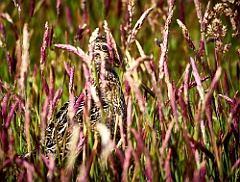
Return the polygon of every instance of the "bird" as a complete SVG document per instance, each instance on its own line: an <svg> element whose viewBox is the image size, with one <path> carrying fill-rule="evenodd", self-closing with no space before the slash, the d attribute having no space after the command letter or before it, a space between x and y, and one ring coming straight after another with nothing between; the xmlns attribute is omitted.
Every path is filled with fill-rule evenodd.
<svg viewBox="0 0 240 182"><path fill-rule="evenodd" d="M122 53L120 49L117 45L110 48L106 36L98 35L92 43L93 47L92 55L93 59L92 70L95 70L96 75L92 80L92 87L98 99L98 101L92 97L91 99L90 112L90 125L93 132L97 123L105 123L110 131L112 139L113 139L115 133L117 139L121 139L120 132L120 126L117 126L117 135L115 131L117 119L123 121L119 123L123 125L124 132L126 132L126 117L127 113L126 109L126 105L123 92L121 87L121 83L118 75L114 68L121 66L123 59ZM49 122L46 127L44 140L40 142L43 146L45 155L50 154L55 156L58 151L61 156L67 156L72 149L70 141L74 133L78 127L82 128L84 122L83 111L86 104L89 93L85 92L86 97L82 97L83 93L73 99L76 110L75 114L71 120L68 113L69 111L70 101L66 102L56 113ZM105 65L104 71L102 65L103 60ZM28 157L26 153L23 157L24 158Z"/></svg>

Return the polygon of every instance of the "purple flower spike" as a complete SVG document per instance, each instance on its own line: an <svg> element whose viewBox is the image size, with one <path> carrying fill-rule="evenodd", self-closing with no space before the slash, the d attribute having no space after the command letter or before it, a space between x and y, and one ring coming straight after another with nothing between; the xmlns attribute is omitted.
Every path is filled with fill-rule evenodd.
<svg viewBox="0 0 240 182"><path fill-rule="evenodd" d="M200 76L194 60L191 56L190 58L190 62L193 70L192 72L194 77L197 84L197 89L199 93L200 97L203 102L204 98L204 90L201 83L201 78Z"/></svg>
<svg viewBox="0 0 240 182"><path fill-rule="evenodd" d="M67 20L70 30L71 31L73 31L73 26L71 12L69 7L66 7L65 10L67 18L68 22Z"/></svg>
<svg viewBox="0 0 240 182"><path fill-rule="evenodd" d="M69 90L70 95L73 91L74 80L74 76L75 68L73 67L71 67L70 74L69 88Z"/></svg>
<svg viewBox="0 0 240 182"><path fill-rule="evenodd" d="M83 11L83 18L85 23L89 22L88 21L88 9L86 3L87 5L86 0L81 0L82 7L81 5L81 7Z"/></svg>
<svg viewBox="0 0 240 182"><path fill-rule="evenodd" d="M164 167L165 169L166 180L167 182L171 182L172 181L171 174L170 160L172 155L172 150L173 149L169 148L168 154L166 159Z"/></svg>
<svg viewBox="0 0 240 182"><path fill-rule="evenodd" d="M49 95L49 87L47 82L45 78L43 78L43 88L47 96Z"/></svg>
<svg viewBox="0 0 240 182"><path fill-rule="evenodd" d="M55 94L52 102L53 108L54 109L62 95L63 91L62 89L58 89Z"/></svg>
<svg viewBox="0 0 240 182"><path fill-rule="evenodd" d="M184 82L184 100L186 104L188 103L189 91L189 76L190 68L190 64L187 64L185 71Z"/></svg>
<svg viewBox="0 0 240 182"><path fill-rule="evenodd" d="M161 54L159 60L159 79L162 79L164 75L164 63L166 60L168 45L168 43L169 31L172 20L174 8L175 0L171 0L169 3L169 8L168 13L169 13L166 21L165 22L163 37L163 41L161 45Z"/></svg>
<svg viewBox="0 0 240 182"><path fill-rule="evenodd" d="M233 100L226 96L221 94L218 94L218 96L222 98L228 102L228 103L232 104L233 102Z"/></svg>
<svg viewBox="0 0 240 182"><path fill-rule="evenodd" d="M47 120L48 113L49 111L49 106L50 100L49 102L49 97L46 97L43 107L41 117L41 139L43 140L45 136L45 131Z"/></svg>
<svg viewBox="0 0 240 182"><path fill-rule="evenodd" d="M197 86L197 82L195 81L191 82L189 84L189 89L194 87ZM199 80L202 82L203 82L211 77L209 76L205 76Z"/></svg>
<svg viewBox="0 0 240 182"><path fill-rule="evenodd" d="M118 0L117 5L117 17L120 17L122 12L122 5L123 7L122 3L123 4L122 0Z"/></svg>
<svg viewBox="0 0 240 182"><path fill-rule="evenodd" d="M9 52L6 52L6 56L8 67L10 77L11 75L12 77L12 70L13 72L12 66L12 62Z"/></svg>
<svg viewBox="0 0 240 182"><path fill-rule="evenodd" d="M207 166L206 161L203 161L200 165L199 169L198 169L194 174L193 182L205 182L205 178Z"/></svg>
<svg viewBox="0 0 240 182"><path fill-rule="evenodd" d="M64 64L65 70L69 77L70 77L70 71L69 67L65 61L64 60Z"/></svg>
<svg viewBox="0 0 240 182"><path fill-rule="evenodd" d="M7 93L3 98L1 105L1 109L2 109L1 113L4 119L6 120L7 116L8 101L9 97Z"/></svg>
<svg viewBox="0 0 240 182"><path fill-rule="evenodd" d="M170 100L170 102L172 109L175 121L178 121L178 115L177 111L176 100L174 91L173 86L170 81L169 70L168 72L167 62L164 62L164 67L165 81L167 85L168 92L168 96Z"/></svg>
<svg viewBox="0 0 240 182"><path fill-rule="evenodd" d="M50 85L49 89L50 87L49 92L49 96L51 101L52 101L54 93L54 86L55 78L54 69L53 65L51 65L50 76Z"/></svg>
<svg viewBox="0 0 240 182"><path fill-rule="evenodd" d="M126 181L128 179L127 177L128 171L130 164L132 156L133 151L133 147L132 144L129 144L126 150L125 151L125 158L123 166L122 178L122 182Z"/></svg>
<svg viewBox="0 0 240 182"><path fill-rule="evenodd" d="M231 107L230 111L233 115L234 116L238 116L239 115L240 107L240 99L235 102L233 102Z"/></svg>
<svg viewBox="0 0 240 182"><path fill-rule="evenodd" d="M219 115L221 115L223 112L222 105L219 97L218 96L218 101L217 110Z"/></svg>
<svg viewBox="0 0 240 182"><path fill-rule="evenodd" d="M87 25L85 24L84 24L81 26L79 25L76 35L74 38L74 40L75 42L80 41L83 37L83 33Z"/></svg>
<svg viewBox="0 0 240 182"><path fill-rule="evenodd" d="M154 7L152 7L148 9L143 13L134 26L134 27L131 34L128 36L127 43L129 44L133 42L134 41L137 34L140 29L150 13L152 12L153 8Z"/></svg>
<svg viewBox="0 0 240 182"><path fill-rule="evenodd" d="M111 2L111 0L106 0L105 5L105 10L106 14L107 14L110 8Z"/></svg>
<svg viewBox="0 0 240 182"><path fill-rule="evenodd" d="M219 67L216 72L214 76L213 80L207 93L204 99L204 103L206 104L210 102L211 97L214 90L221 75L222 70L221 67Z"/></svg>
<svg viewBox="0 0 240 182"><path fill-rule="evenodd" d="M89 67L90 67L89 60L88 62L89 58L89 57L81 48L72 46L73 45L65 44L54 44L55 47L63 49L69 51L67 52L71 52L75 54L81 58L83 62L84 63Z"/></svg>
<svg viewBox="0 0 240 182"><path fill-rule="evenodd" d="M184 25L185 23L185 14L183 6L183 4L182 0L179 0L179 7L180 19L183 23Z"/></svg>
<svg viewBox="0 0 240 182"><path fill-rule="evenodd" d="M0 32L2 37L3 43L6 43L6 34L3 22L1 20L0 22Z"/></svg>
<svg viewBox="0 0 240 182"><path fill-rule="evenodd" d="M35 5L35 0L31 0L30 5L30 17L32 17L34 13Z"/></svg>
<svg viewBox="0 0 240 182"><path fill-rule="evenodd" d="M45 31L44 33L42 45L40 51L41 52L40 65L41 73L43 70L46 59L46 51L48 44L49 37L48 30L49 32L48 22L46 22L45 25Z"/></svg>
<svg viewBox="0 0 240 182"><path fill-rule="evenodd" d="M5 128L9 128L11 120L12 120L13 116L14 113L19 103L19 101L15 101L11 108L11 109L7 117L5 125Z"/></svg>
<svg viewBox="0 0 240 182"><path fill-rule="evenodd" d="M3 91L2 82L2 78L0 74L0 89L1 93Z"/></svg>
<svg viewBox="0 0 240 182"><path fill-rule="evenodd" d="M49 31L48 47L51 47L53 35L54 28L52 24Z"/></svg>
<svg viewBox="0 0 240 182"><path fill-rule="evenodd" d="M38 65L34 64L33 75L34 78L36 78L37 72L37 66Z"/></svg>
<svg viewBox="0 0 240 182"><path fill-rule="evenodd" d="M127 115L127 126L131 126L132 122L132 99L131 94L128 98L127 107L127 112L128 110Z"/></svg>
<svg viewBox="0 0 240 182"><path fill-rule="evenodd" d="M153 174L151 160L149 153L149 151L145 149L146 163L146 173L145 171L147 179L149 182L153 181L152 180L152 176Z"/></svg>
<svg viewBox="0 0 240 182"><path fill-rule="evenodd" d="M57 12L57 17L59 17L60 13L61 0L57 0L56 6Z"/></svg>
<svg viewBox="0 0 240 182"><path fill-rule="evenodd" d="M127 97L130 93L130 86L128 81L126 79L125 84L125 94Z"/></svg>

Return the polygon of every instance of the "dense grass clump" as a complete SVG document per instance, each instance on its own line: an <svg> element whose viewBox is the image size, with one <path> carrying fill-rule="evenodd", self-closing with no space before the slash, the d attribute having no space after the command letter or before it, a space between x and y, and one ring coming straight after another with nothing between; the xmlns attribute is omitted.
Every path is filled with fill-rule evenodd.
<svg viewBox="0 0 240 182"><path fill-rule="evenodd" d="M235 0L195 1L144 1L129 0L121 1L96 1L92 0L72 1L32 0L18 1L0 1L0 142L0 178L9 181L133 181L240 181L240 99L239 95L240 83L240 40L239 36L240 24L240 2ZM120 144L112 147L106 156L104 145L99 152L97 145L101 142L89 128L87 111L85 117L83 136L85 141L81 152L77 158L74 153L64 158L49 156L45 156L40 144L44 137L45 129L49 120L63 104L75 95L80 95L85 88L86 80L90 77L89 38L98 26L102 35L113 36L124 54L124 65L118 69L127 107L127 138ZM30 159L24 159L19 156L34 149L38 152Z"/></svg>

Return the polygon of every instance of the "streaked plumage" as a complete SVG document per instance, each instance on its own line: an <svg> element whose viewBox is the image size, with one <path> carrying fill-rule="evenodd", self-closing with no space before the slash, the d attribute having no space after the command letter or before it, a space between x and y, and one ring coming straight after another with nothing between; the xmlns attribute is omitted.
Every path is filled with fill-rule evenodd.
<svg viewBox="0 0 240 182"><path fill-rule="evenodd" d="M95 89L96 95L99 95L99 99L104 112L101 112L99 105L93 98L91 99L90 124L93 130L96 123L99 122L105 123L111 131L113 137L115 125L117 115L122 121L125 128L126 126L126 107L124 97L118 75L113 68L120 65L122 59L122 55L119 48L112 49L113 61L111 61L110 56L109 49L107 43L106 38L102 36L98 36L95 40L93 44L93 59L96 70L97 80L93 79L92 84L93 88ZM88 98L81 97L80 102L78 106L74 117L73 118L73 123L71 123L68 114L69 102L65 103L50 121L46 129L45 141L41 144L45 146L45 154L51 153L52 154L56 154L57 148L61 154L67 155L69 151L72 147L70 144L71 137L75 131L76 127L82 127L83 121L83 111L85 103ZM105 61L105 71L101 74L101 65L102 61ZM75 97L74 103L79 102L79 97ZM118 127L117 135L121 136L120 135Z"/></svg>

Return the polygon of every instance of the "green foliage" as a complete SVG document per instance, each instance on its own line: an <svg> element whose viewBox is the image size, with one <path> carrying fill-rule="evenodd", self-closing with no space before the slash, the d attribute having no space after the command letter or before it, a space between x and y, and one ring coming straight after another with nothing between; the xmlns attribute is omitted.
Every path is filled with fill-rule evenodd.
<svg viewBox="0 0 240 182"><path fill-rule="evenodd" d="M14 5L14 1L1 1L0 6L0 104L0 175L7 181L25 180L30 181L56 181L68 180L109 181L117 180L128 181L240 181L240 152L239 133L240 129L239 120L240 102L239 95L240 83L239 10L240 4L236 1L215 1L208 6L206 2L190 1L177 1L174 5L172 23L168 25L166 21L170 14L169 7L175 2L155 1L97 1L93 0L83 1L60 1L59 5L54 1L42 1L26 0ZM84 129L89 138L83 153L78 156L83 162L76 161L74 167L69 169L67 165L68 156L64 160L44 157L39 146L44 124L69 98L69 85L70 79L65 68L75 67L74 82L74 94L79 95L84 89L85 81L84 66L81 58L68 51L56 48L54 44L69 44L88 52L88 42L92 32L99 26L103 35L105 19L115 40L121 48L124 54L125 65L118 70L125 95L129 115L128 122L127 145L113 150L106 161L102 157L96 146L98 141L94 139L95 133L91 132L87 123ZM63 93L57 106L53 108L53 113L44 120L43 118L46 101L48 97L44 83L44 78L50 90L55 94L58 89L62 89ZM134 25L147 9L153 7L149 15L144 18L132 40L128 42L129 35L134 34ZM41 48L46 40L44 36L45 31L50 36L51 27L53 32L48 45L45 47L46 59L44 64L40 62L43 55ZM36 148L39 151L35 159L22 159L18 156ZM166 55L166 65L164 69L164 77L160 79L160 56ZM24 57L24 40L29 41L28 58ZM165 29L166 25L169 29L168 39L164 42ZM204 80L200 80L193 72L195 66L201 79L208 77ZM24 37L25 32L29 32L29 38ZM25 69L25 78L20 72ZM157 46L155 38L162 44ZM177 19L181 20L184 26L178 23ZM167 45L167 53L162 50ZM47 21L48 31L44 30ZM225 31L225 35L216 34ZM203 19L198 19L199 12ZM30 10L34 10L31 18ZM190 66L187 74L186 66ZM218 27L213 21L218 21ZM136 67L132 66L139 61ZM198 5L203 9L197 9ZM83 32L77 32L82 28ZM208 16L203 15L207 12ZM21 8L20 12L17 6ZM139 42L138 46L135 40Z"/></svg>

